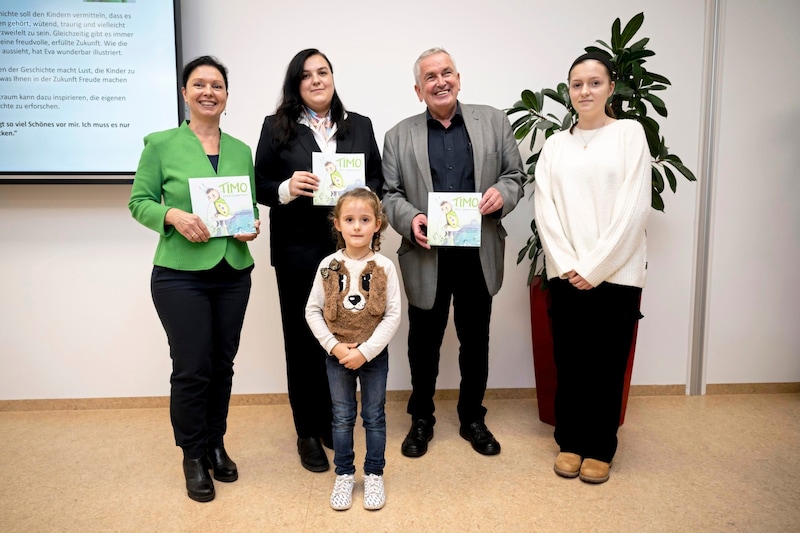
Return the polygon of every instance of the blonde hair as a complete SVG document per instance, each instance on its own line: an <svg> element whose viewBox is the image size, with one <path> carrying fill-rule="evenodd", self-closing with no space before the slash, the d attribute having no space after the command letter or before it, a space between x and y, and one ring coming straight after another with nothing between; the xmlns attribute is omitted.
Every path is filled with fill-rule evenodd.
<svg viewBox="0 0 800 533"><path fill-rule="evenodd" d="M383 210L381 202L377 195L369 189L361 188L356 188L346 192L340 196L336 204L329 217L332 225L332 230L337 241L337 249L342 249L346 247L346 244L341 233L333 225L333 221L338 219L341 214L342 207L345 202L351 200L361 200L371 206L376 219L380 221L380 226L377 231L373 234L371 245L372 250L376 252L380 250L380 243L381 235L388 223L388 218Z"/></svg>

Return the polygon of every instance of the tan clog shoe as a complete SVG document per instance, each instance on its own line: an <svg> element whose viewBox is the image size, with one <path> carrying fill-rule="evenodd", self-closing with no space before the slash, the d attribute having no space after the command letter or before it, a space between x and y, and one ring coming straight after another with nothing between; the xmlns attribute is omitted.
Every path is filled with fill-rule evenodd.
<svg viewBox="0 0 800 533"><path fill-rule="evenodd" d="M589 458L586 458L582 463L580 469L580 479L585 482L598 484L606 482L609 478L610 464L605 462Z"/></svg>
<svg viewBox="0 0 800 533"><path fill-rule="evenodd" d="M568 478L574 478L578 476L581 466L582 458L577 454L565 452L560 452L555 460L554 467L555 472L560 476Z"/></svg>

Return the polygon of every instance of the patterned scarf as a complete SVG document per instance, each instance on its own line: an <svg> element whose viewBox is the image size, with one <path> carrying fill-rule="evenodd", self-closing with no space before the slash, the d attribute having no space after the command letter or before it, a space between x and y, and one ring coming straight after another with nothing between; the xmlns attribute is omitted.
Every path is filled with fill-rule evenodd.
<svg viewBox="0 0 800 533"><path fill-rule="evenodd" d="M333 125L332 121L330 119L330 111L325 117L319 118L317 114L314 111L304 107L304 115L311 128L318 132L323 138L327 142L329 139Z"/></svg>

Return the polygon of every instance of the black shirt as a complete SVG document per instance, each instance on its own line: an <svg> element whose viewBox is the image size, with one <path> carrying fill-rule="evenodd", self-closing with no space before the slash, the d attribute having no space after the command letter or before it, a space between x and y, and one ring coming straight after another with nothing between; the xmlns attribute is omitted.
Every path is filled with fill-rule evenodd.
<svg viewBox="0 0 800 533"><path fill-rule="evenodd" d="M475 192L474 164L471 144L461 111L459 103L450 125L447 129L426 110L428 133L428 151L433 187L435 192Z"/></svg>

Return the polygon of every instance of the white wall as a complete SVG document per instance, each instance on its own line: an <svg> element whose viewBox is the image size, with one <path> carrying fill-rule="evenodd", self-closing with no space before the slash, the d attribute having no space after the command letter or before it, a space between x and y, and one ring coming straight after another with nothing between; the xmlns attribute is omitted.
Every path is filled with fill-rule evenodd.
<svg viewBox="0 0 800 533"><path fill-rule="evenodd" d="M745 0L728 0L724 23L724 34L722 90L712 233L709 324L707 342L707 383L774 382L797 381L800 374L800 282L797 277L800 270L800 181L797 174L800 167L800 138L797 127L800 120L800 101L796 90L800 83L800 39L795 27L800 15L800 2L773 0L755 3Z"/></svg>
<svg viewBox="0 0 800 533"><path fill-rule="evenodd" d="M264 115L273 112L288 61L301 48L320 47L333 62L337 87L348 108L372 117L380 146L385 131L404 117L424 110L414 94L411 66L419 52L431 46L446 46L456 59L462 78L461 101L508 107L516 101L522 89L553 86L564 78L570 62L594 39L608 39L612 18L627 20L641 10L647 15L642 32L658 55L647 66L674 82L664 96L671 114L662 128L670 146L690 167L697 168L705 5L695 0L669 2L621 0L581 5L523 0L499 0L484 8L453 10L453 3L437 5L421 0L409 0L395 6L361 0L293 4L250 0L230 3L196 0L183 2L183 41L186 60L208 52L217 55L230 69L230 100L222 128L255 148ZM168 394L169 363L167 342L149 298L149 271L157 236L131 219L126 207L130 187L121 185L68 186L0 185L0 288L7 302L0 321L0 399L151 396ZM667 214L653 214L648 232L650 249L648 286L645 292L633 384L683 384L686 380L689 345L696 193L694 185L681 181L677 195L666 197ZM532 205L527 199L505 220L508 228L506 281L495 301L491 343L490 388L534 387L526 281L527 267L515 267L516 252L527 239ZM234 383L234 394L286 392L282 339L274 275L268 261L268 237L265 233L250 247L257 262ZM777 351L763 354L758 367L745 367L738 377L747 382L777 381L764 367L781 368L781 381L800 381L800 371L786 347L799 351L796 333ZM405 320L391 345L389 390L410 390L406 348L407 324ZM443 351L439 388L458 388L455 334L448 330ZM752 324L757 331L792 330L797 312L769 318L755 314ZM715 351L714 365L729 367L751 356L736 345L732 351ZM765 255L780 250L790 242L765 230L758 245ZM789 98L780 99L782 133L797 114L797 105ZM770 34L768 26L731 34L749 48L754 31ZM399 237L390 231L382 248L393 259ZM781 293L763 292L764 308L773 308ZM733 281L721 292L721 306L731 303ZM760 129L738 127L749 143ZM752 80L775 79L774 71L750 75ZM753 165L779 165L779 159L753 160ZM769 169L788 177L788 162ZM774 20L796 20L779 12L769 14ZM346 22L346 30L319 30L341 24ZM744 247L736 258L737 266L749 251ZM791 37L796 58L798 37ZM730 261L720 267L730 273ZM735 151L744 159L748 150Z"/></svg>

